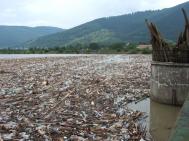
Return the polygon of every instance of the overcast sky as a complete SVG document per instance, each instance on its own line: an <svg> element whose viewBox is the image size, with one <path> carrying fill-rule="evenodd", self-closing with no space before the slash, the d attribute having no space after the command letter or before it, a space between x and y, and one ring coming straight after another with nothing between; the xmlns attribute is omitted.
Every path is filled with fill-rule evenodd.
<svg viewBox="0 0 189 141"><path fill-rule="evenodd" d="M104 17L126 14L133 12L152 9L159 9L171 7L176 5L188 1L186 0L0 0L0 25L15 25L38 26L55 26L67 29L97 18Z"/></svg>

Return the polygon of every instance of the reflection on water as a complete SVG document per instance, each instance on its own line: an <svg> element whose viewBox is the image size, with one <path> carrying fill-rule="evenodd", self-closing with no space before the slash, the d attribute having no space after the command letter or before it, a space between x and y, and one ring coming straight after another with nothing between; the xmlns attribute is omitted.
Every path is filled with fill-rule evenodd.
<svg viewBox="0 0 189 141"><path fill-rule="evenodd" d="M174 126L176 120L180 111L181 107L178 107L167 105L157 103L149 99L146 99L136 104L134 103L129 104L128 107L134 110L139 110L137 111L145 112L148 116L144 121L148 129L154 140L155 141L167 141L170 135L171 131Z"/></svg>
<svg viewBox="0 0 189 141"><path fill-rule="evenodd" d="M153 101L151 101L150 104L150 132L153 137L155 140L156 141L167 141L170 135L171 131L171 130L174 126L176 120L178 116L179 112L181 108L182 107L177 107L168 105L160 104Z"/></svg>

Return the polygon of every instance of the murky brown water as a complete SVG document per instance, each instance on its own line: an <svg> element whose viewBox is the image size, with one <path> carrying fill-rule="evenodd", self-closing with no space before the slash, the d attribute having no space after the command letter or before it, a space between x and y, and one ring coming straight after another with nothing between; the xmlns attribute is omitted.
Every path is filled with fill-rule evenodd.
<svg viewBox="0 0 189 141"><path fill-rule="evenodd" d="M141 111L147 113L148 117L144 120L144 123L155 141L167 141L175 124L177 118L180 111L181 107L177 107L163 104L160 104L151 100L148 98L136 104L134 103L129 104L128 107L135 110Z"/></svg>

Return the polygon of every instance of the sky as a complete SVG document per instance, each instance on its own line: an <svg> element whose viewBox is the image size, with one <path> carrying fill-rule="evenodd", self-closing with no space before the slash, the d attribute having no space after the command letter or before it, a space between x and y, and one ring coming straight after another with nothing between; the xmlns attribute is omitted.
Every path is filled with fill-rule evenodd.
<svg viewBox="0 0 189 141"><path fill-rule="evenodd" d="M186 2L188 0L0 0L0 25L13 25L36 26L53 26L62 28L67 29L101 17L106 17L119 15L131 13L138 11L151 10L167 8Z"/></svg>

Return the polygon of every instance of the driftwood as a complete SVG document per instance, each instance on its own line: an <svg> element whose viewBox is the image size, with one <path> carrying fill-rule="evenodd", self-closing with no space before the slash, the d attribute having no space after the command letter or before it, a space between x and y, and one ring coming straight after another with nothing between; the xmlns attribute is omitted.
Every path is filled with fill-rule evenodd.
<svg viewBox="0 0 189 141"><path fill-rule="evenodd" d="M149 21L147 20L146 19L146 23L149 30L151 34L151 43L153 48L152 57L153 61L168 62L185 63L189 63L189 21L185 10L183 8L182 10L185 20L185 28L183 33L180 33L176 46L172 47L163 39L155 24L147 22Z"/></svg>
<svg viewBox="0 0 189 141"><path fill-rule="evenodd" d="M131 109L134 102L149 96L150 90L148 83L150 76L150 57L137 55L132 56L124 55L114 56L116 55L86 55L69 57L68 56L44 58L22 59L4 60L0 60L0 68L7 72L14 66L14 72L7 74L3 72L0 77L0 140L28 140L101 140L150 140L146 134L147 130L143 121L148 115L144 113ZM141 88L137 88L140 84ZM133 103L128 105L131 101Z"/></svg>

